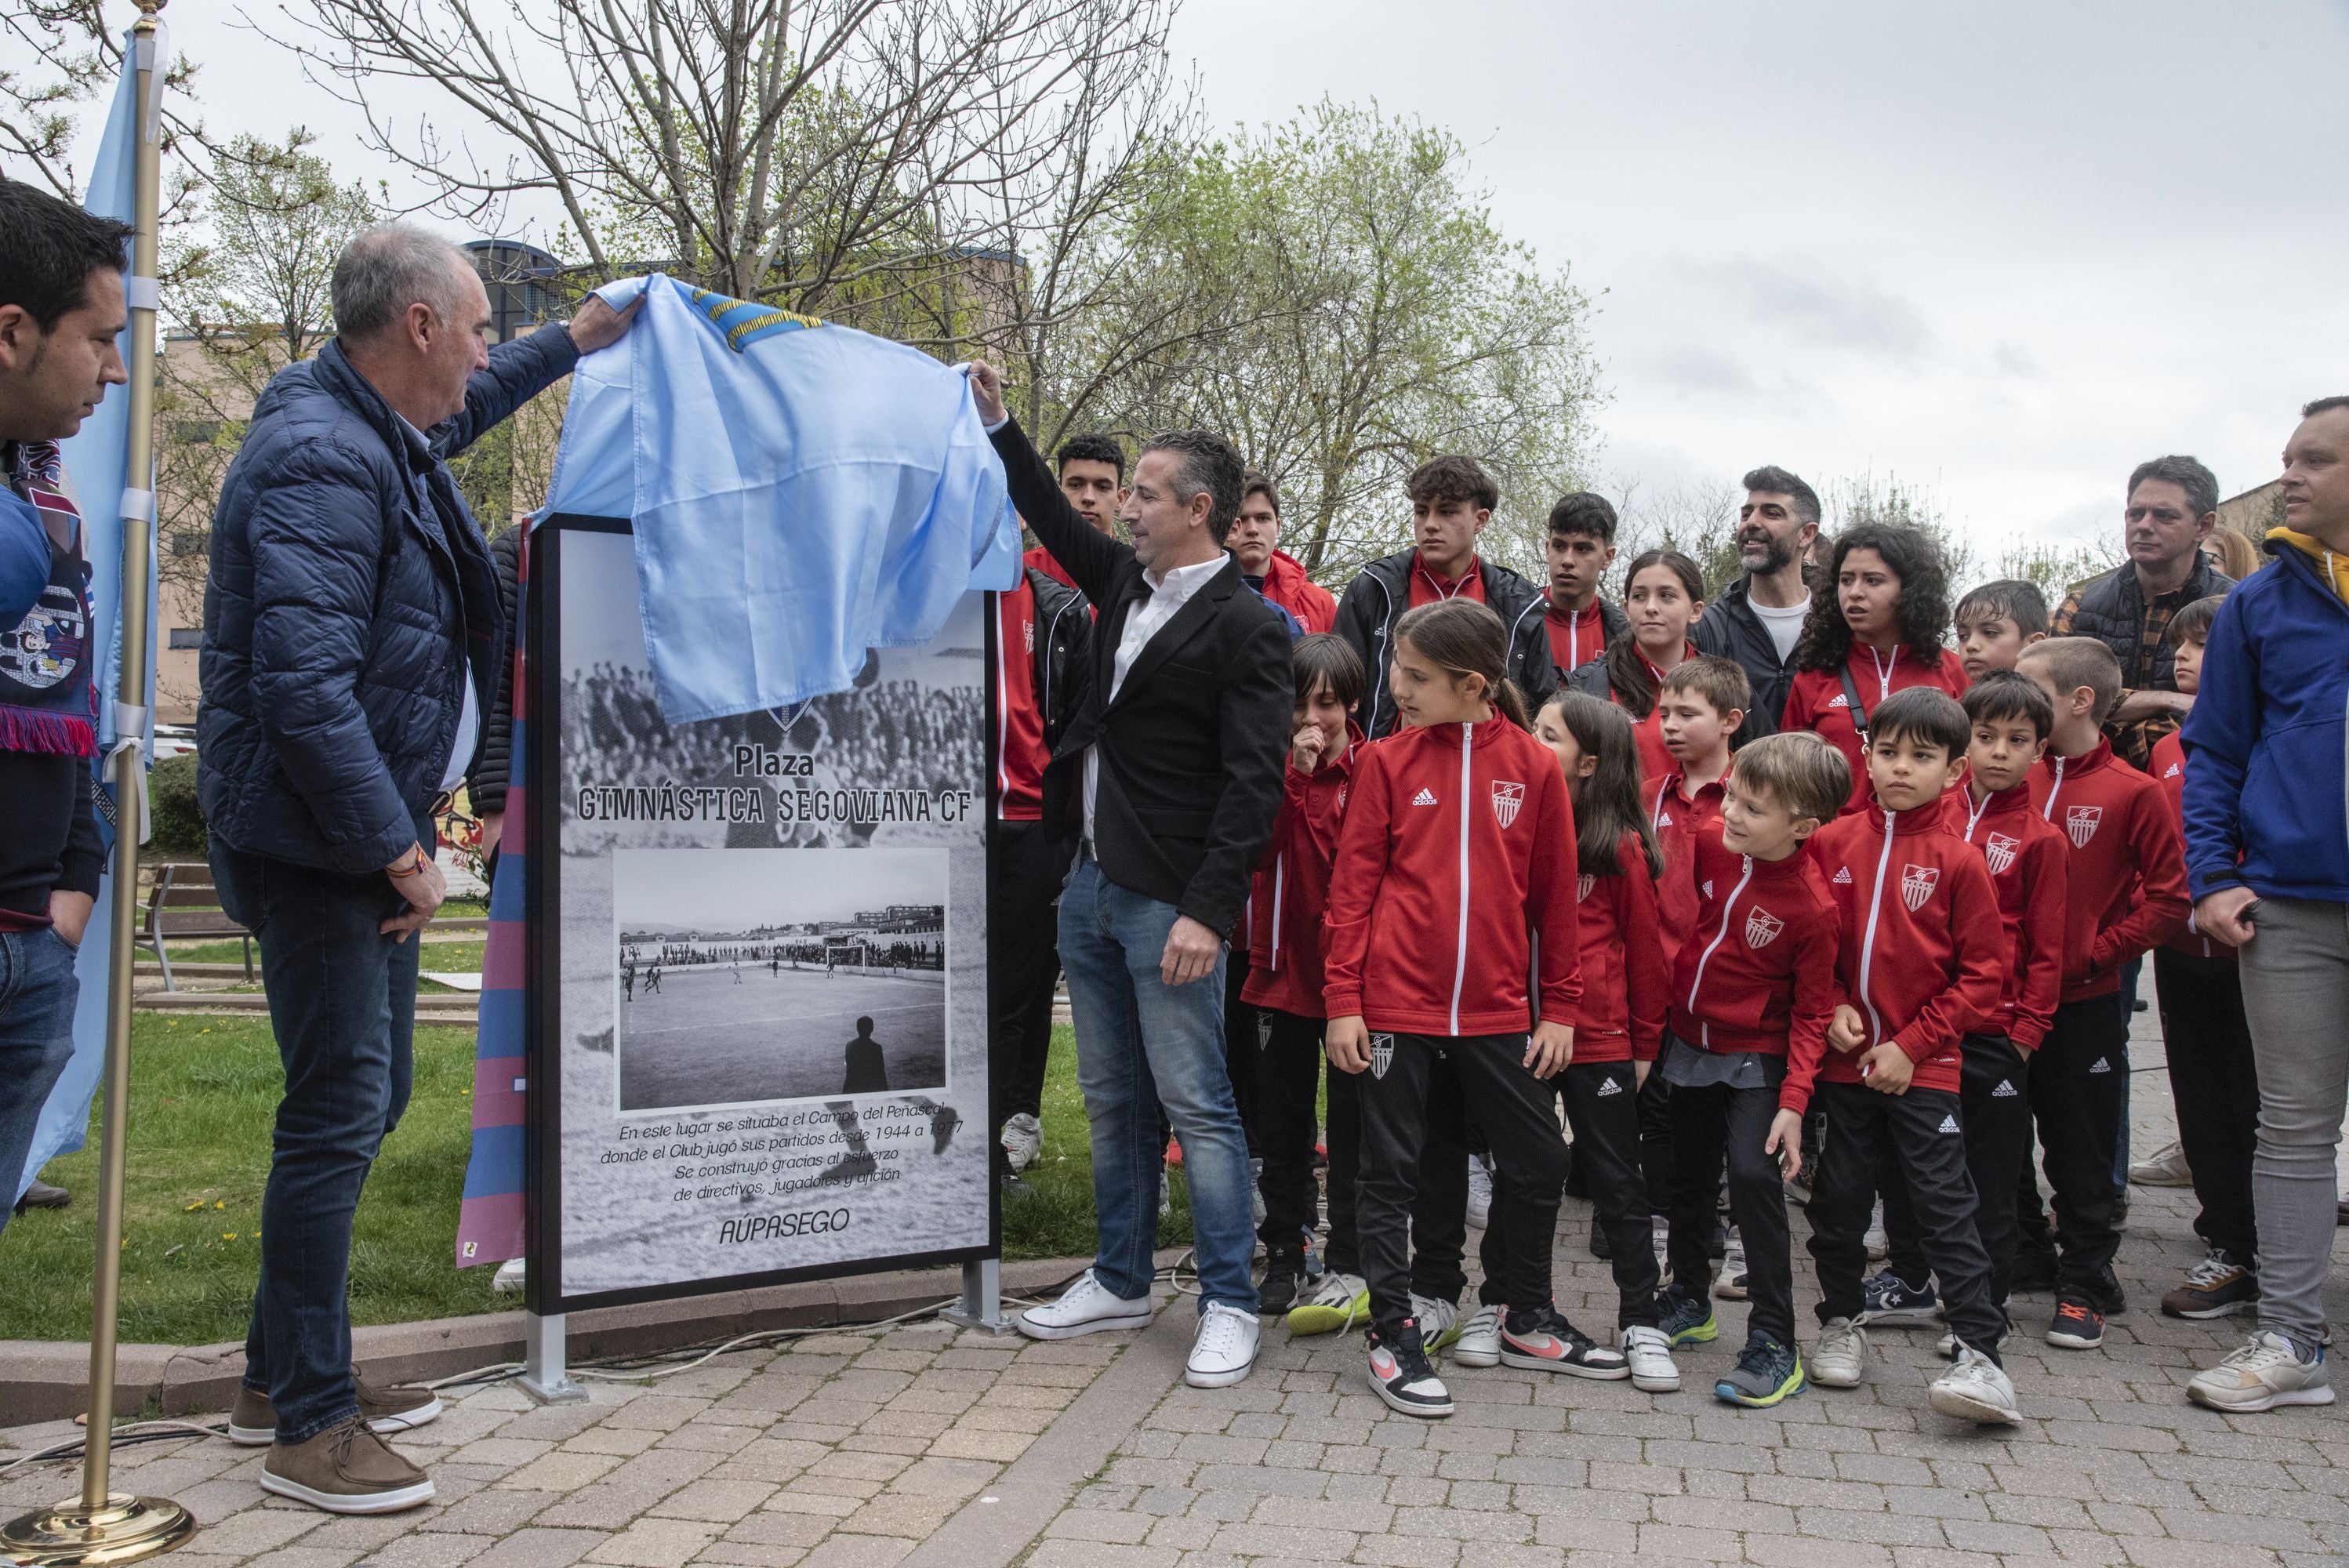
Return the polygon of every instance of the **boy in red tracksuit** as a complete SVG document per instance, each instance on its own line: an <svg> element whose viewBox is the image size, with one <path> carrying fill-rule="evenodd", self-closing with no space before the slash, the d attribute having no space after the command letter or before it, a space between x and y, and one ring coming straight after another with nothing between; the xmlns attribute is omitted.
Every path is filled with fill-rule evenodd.
<svg viewBox="0 0 2349 1568"><path fill-rule="evenodd" d="M1733 739L1742 727L1751 698L1750 681L1742 667L1728 658L1705 655L1684 661L1662 676L1656 707L1661 738L1676 766L1673 772L1644 785L1651 823L1666 863L1657 887L1668 962L1676 962L1680 948L1696 927L1699 903L1711 894L1702 890L1740 858L1722 851L1720 830L1723 786L1731 767Z"/></svg>
<svg viewBox="0 0 2349 1568"><path fill-rule="evenodd" d="M1826 1125L1808 1214L1822 1296L1809 1377L1823 1387L1855 1387L1865 1377L1865 1242L1885 1150L1893 1154L1955 1341L1955 1365L1931 1386L1930 1400L1942 1413L1989 1423L2019 1421L2013 1389L1998 1359L2005 1318L1991 1290L1991 1260L1980 1238L1961 1114L1964 1038L1997 1012L2008 954L1995 891L1983 858L1950 828L1948 786L1962 776L1971 727L1959 702L1932 686L1897 692L1874 711L1865 753L1876 807L1823 828L1811 851L1838 905L1837 1004L1816 1095Z"/></svg>
<svg viewBox="0 0 2349 1568"><path fill-rule="evenodd" d="M1569 1057L1581 989L1576 941L1576 837L1567 785L1553 754L1523 728L1524 704L1505 676L1508 634L1489 608L1457 599L1410 610L1397 622L1388 685L1403 727L1361 756L1351 785L1327 905L1325 962L1328 1055L1340 1069L1361 1075L1362 1150L1357 1204L1358 1246L1371 1300L1370 1384L1392 1409L1423 1418L1450 1414L1452 1398L1427 1362L1410 1294L1409 1224L1427 1126L1428 1082L1441 1053L1473 1099L1495 1162L1496 1212L1509 1264L1500 1357L1508 1365L1621 1379L1630 1370L1620 1353L1599 1347L1557 1314L1551 1295L1551 1253L1567 1158L1547 1078ZM1527 992L1537 950L1528 932L1538 933L1539 1023L1533 1022Z"/></svg>
<svg viewBox="0 0 2349 1568"><path fill-rule="evenodd" d="M1254 1094L1264 1166L1259 1184L1267 1211L1258 1233L1268 1251L1258 1309L1267 1315L1288 1313L1297 1303L1306 1260L1300 1242L1317 1222L1313 1170L1317 1097L1324 1028L1320 923L1355 757L1365 739L1350 719L1366 686L1361 662L1345 640L1327 634L1304 636L1291 646L1297 696L1284 796L1267 855L1254 876L1247 909L1249 968L1241 998L1257 1011ZM1330 1231L1327 1254L1330 1272L1349 1279L1360 1273L1355 1249L1354 1179L1359 1158L1360 1119L1353 1079L1333 1072L1329 1082L1328 1194ZM1362 1287L1354 1280L1343 1291L1348 1300Z"/></svg>
<svg viewBox="0 0 2349 1568"><path fill-rule="evenodd" d="M2033 1138L2028 1094L2029 1059L2046 1035L2060 999L2070 847L2063 834L2038 816L2027 783L2053 726L2053 710L2037 684L2012 670L1990 669L1970 687L1961 704L1971 727L1965 793L1951 802L1950 823L1982 856L1996 895L2005 954L2000 1001L1992 1017L1965 1037L1960 1096L1968 1167L1980 1203L1976 1225L1991 1262L1992 1300L2003 1304L2012 1289L2019 1241L2017 1187L2028 1175ZM1866 1323L1932 1324L1942 1309L1907 1188L1898 1171L1878 1166L1890 1255L1886 1268L1868 1283Z"/></svg>
<svg viewBox="0 0 2349 1568"><path fill-rule="evenodd" d="M1755 1408L1775 1405L1804 1387L1795 1343L1789 1233L1783 1181L1799 1164L1799 1130L1782 1139L1775 1124L1782 1109L1802 1110L1834 1006L1835 904L1802 848L1809 835L1836 815L1850 785L1843 759L1809 735L1788 734L1758 738L1740 752L1723 799L1723 848L1738 857L1733 875L1722 876L1702 905L1699 929L1677 957L1662 1052L1652 1076L1670 1081L1671 1133L1676 1160L1668 1249L1672 1283L1659 1299L1660 1326L1673 1346L1715 1339L1709 1253L1724 1159L1733 1214L1744 1238L1752 1303L1747 1342L1733 1370L1715 1385L1720 1398Z"/></svg>
<svg viewBox="0 0 2349 1568"><path fill-rule="evenodd" d="M2091 1348L2102 1344L2106 1316L2125 1310L2126 1299L2111 1265L2118 1246L2116 1150L2127 1077L2128 1006L2120 990L2120 968L2182 927L2189 907L2180 835L2153 780L2116 758L2100 726L2120 699L2121 670L2113 651L2095 639L2064 636L2030 645L2016 666L2047 693L2055 717L2048 753L2031 775L2032 798L2042 817L2064 832L2070 846L2064 974L2061 1005L2031 1068L2030 1097L2054 1203L2061 1252L2056 1310L2046 1338L2060 1348Z"/></svg>
<svg viewBox="0 0 2349 1568"><path fill-rule="evenodd" d="M2209 1248L2207 1255L2161 1303L2165 1315L2209 1320L2247 1308L2259 1300L2251 1169L2259 1126L2260 1087L2245 1012L2237 948L2195 929L2191 920L2152 954L2179 1142L2199 1207L2194 1228ZM2203 648L2223 597L2215 595L2188 603L2172 615L2167 634L2175 646L2174 682L2182 696L2196 696ZM2164 794L2171 820L2182 827L2184 775L2190 761L2175 729L2154 744L2147 770Z"/></svg>

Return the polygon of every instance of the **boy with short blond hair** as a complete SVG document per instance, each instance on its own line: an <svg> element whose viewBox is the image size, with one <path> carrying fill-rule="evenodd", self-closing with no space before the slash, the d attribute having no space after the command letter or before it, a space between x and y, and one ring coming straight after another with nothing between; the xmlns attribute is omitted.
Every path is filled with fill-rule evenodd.
<svg viewBox="0 0 2349 1568"><path fill-rule="evenodd" d="M1749 1408L1771 1407L1803 1389L1804 1373L1795 1337L1790 1241L1783 1183L1799 1164L1799 1122L1834 1009L1835 904L1804 851L1805 840L1838 812L1851 787L1844 759L1807 734L1757 739L1740 753L1723 791L1720 845L1727 863L1701 903L1697 930L1678 953L1664 1046L1653 1076L1671 1084L1669 1105L1675 1164L1669 1248L1672 1283L1659 1298L1660 1326L1674 1346L1715 1339L1709 1255L1720 1174L1726 1161L1733 1212L1744 1240L1752 1303L1748 1338L1736 1367L1715 1385L1719 1398Z"/></svg>

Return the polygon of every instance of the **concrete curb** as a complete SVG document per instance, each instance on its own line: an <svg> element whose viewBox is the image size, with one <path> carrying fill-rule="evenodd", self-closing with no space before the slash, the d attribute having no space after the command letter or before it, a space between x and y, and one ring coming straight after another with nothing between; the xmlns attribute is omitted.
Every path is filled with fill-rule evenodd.
<svg viewBox="0 0 2349 1568"><path fill-rule="evenodd" d="M567 1325L567 1349L573 1362L652 1354L770 1330L872 1322L927 1306L960 1293L958 1268L886 1273L571 1314ZM429 1381L523 1358L523 1313L518 1311L355 1329L354 1359L377 1381ZM117 1352L115 1409L119 1417L133 1416L153 1401L169 1416L228 1409L243 1368L243 1345L237 1343L196 1347L123 1343ZM80 1342L0 1341L0 1429L70 1418L85 1410L90 1372L88 1346ZM1004 1294L1018 1296L1045 1294L1091 1265L1088 1258L1006 1263L1000 1272Z"/></svg>

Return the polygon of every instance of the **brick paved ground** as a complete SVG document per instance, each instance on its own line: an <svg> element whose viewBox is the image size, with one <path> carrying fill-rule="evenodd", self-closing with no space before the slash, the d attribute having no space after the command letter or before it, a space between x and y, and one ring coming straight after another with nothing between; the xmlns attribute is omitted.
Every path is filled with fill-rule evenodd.
<svg viewBox="0 0 2349 1568"><path fill-rule="evenodd" d="M1507 1369L1453 1371L1458 1415L1427 1424L1388 1414L1362 1386L1360 1337L1293 1342L1274 1326L1255 1376L1229 1391L1191 1391L1179 1378L1191 1324L1186 1303L1140 1333L1039 1346L925 1326L802 1340L788 1351L737 1354L657 1385L597 1384L592 1404L538 1409L510 1386L473 1390L400 1446L430 1467L441 1495L431 1508L380 1520L334 1519L260 1493L257 1454L213 1439L157 1444L120 1454L120 1481L183 1501L207 1525L182 1558L284 1568L557 1568L577 1562L663 1568L687 1562L802 1568L1216 1568L1228 1563L1355 1563L1390 1568L1570 1568L1643 1560L1930 1568L1957 1563L2343 1564L2349 1555L2349 1405L2230 1418L2189 1405L2181 1388L2193 1368L2236 1341L2243 1320L2196 1326L2160 1318L2154 1301L2197 1256L2186 1193L2139 1190L2121 1266L2135 1305L2099 1353L2060 1353L2035 1337L2049 1303L2025 1297L2009 1361L2030 1418L2019 1430L1985 1432L1940 1420L1924 1407L1931 1334L1879 1330L1868 1387L1810 1392L1766 1414L1731 1410L1706 1391L1742 1336L1742 1306L1723 1304L1723 1342L1682 1356L1689 1391L1670 1397ZM1570 1201L1558 1262L1562 1304L1585 1325L1611 1323L1611 1283L1582 1249L1588 1209ZM71 1491L74 1471L51 1468L0 1482L0 1510L9 1516ZM2166 1136L2168 1100L2158 1072L2137 1078L2139 1148ZM2349 1272L2335 1272L2334 1316L2349 1306ZM23 1429L6 1436L21 1449L62 1429Z"/></svg>

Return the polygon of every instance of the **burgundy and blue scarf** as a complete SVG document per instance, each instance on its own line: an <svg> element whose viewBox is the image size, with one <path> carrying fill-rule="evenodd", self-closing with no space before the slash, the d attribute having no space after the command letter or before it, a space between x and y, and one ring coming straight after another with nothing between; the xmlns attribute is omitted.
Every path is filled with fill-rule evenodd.
<svg viewBox="0 0 2349 1568"><path fill-rule="evenodd" d="M0 525L21 536L29 523L47 552L47 573L30 573L29 580L7 595L14 620L0 626L0 750L91 758L98 752L91 639L92 616L79 512L62 490L62 461L55 442L0 445Z"/></svg>

